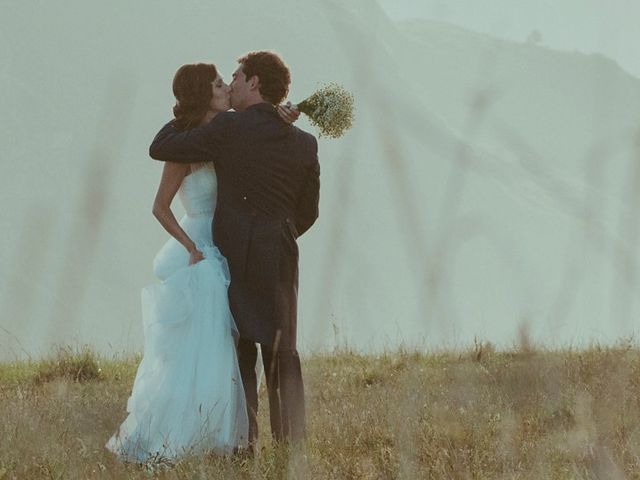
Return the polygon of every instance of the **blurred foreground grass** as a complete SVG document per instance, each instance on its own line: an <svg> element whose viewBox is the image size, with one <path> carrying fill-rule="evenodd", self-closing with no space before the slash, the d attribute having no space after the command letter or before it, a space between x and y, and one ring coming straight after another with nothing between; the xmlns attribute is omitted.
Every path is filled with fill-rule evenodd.
<svg viewBox="0 0 640 480"><path fill-rule="evenodd" d="M221 479L245 478L338 479L373 478L491 479L640 478L640 352L635 345L622 343L613 347L593 347L582 350L531 350L500 352L483 343L466 352L437 352L426 354L401 351L373 357L345 351L305 359L303 366L307 391L308 439L302 448L291 451L270 443L265 393L261 391L261 448L255 460L207 456L182 460L170 469L152 471L145 467L120 464L103 446L125 416L125 408L139 358L106 360L87 350L63 349L46 361L0 364L0 479L114 478Z"/></svg>

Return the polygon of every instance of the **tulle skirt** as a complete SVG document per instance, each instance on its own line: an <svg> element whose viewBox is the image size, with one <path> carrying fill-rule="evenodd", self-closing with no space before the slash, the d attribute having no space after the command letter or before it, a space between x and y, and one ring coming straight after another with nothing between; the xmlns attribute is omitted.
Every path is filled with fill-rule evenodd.
<svg viewBox="0 0 640 480"><path fill-rule="evenodd" d="M206 259L188 267L188 255L185 249L174 240L167 243L155 258L154 269L163 282L148 286L142 290L142 313L144 329L144 356L138 369L127 407L128 416L105 446L123 460L133 462L168 459L210 451L224 455L247 444L248 423L244 392L239 370L235 346L237 330L229 309L227 293L229 275L226 261L210 240L211 219L182 219L181 224L198 246Z"/></svg>

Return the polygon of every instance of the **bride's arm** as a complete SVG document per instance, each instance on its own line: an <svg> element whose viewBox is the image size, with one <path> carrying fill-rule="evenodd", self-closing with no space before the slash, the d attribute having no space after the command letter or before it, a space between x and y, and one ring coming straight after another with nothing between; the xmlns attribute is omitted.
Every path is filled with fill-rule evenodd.
<svg viewBox="0 0 640 480"><path fill-rule="evenodd" d="M196 263L204 258L202 253L198 251L194 242L180 226L171 209L170 206L184 178L188 173L190 168L188 164L181 164L169 162L165 162L159 187L153 205L153 214L168 233L181 243L190 254L190 264Z"/></svg>

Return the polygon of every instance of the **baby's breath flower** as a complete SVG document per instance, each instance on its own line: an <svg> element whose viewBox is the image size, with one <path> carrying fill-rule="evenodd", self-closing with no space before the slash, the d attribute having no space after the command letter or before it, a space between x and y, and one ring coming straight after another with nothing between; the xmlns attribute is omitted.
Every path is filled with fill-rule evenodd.
<svg viewBox="0 0 640 480"><path fill-rule="evenodd" d="M352 125L354 117L354 100L353 95L338 84L332 83L325 86L297 105L299 110L310 118L312 125L317 126L320 130L320 137L324 136L332 138L337 138L343 135Z"/></svg>

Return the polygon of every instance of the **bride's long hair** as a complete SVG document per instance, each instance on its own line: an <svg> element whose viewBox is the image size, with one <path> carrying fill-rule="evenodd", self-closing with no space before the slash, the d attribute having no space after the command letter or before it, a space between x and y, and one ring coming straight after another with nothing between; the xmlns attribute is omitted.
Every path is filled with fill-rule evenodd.
<svg viewBox="0 0 640 480"><path fill-rule="evenodd" d="M174 95L177 101L173 108L173 112L175 117L175 126L180 130L186 130L198 126L209 109L211 100L213 95L211 83L217 78L218 74L215 65L211 64L197 63L199 64L187 64L180 67L174 77L172 86Z"/></svg>

